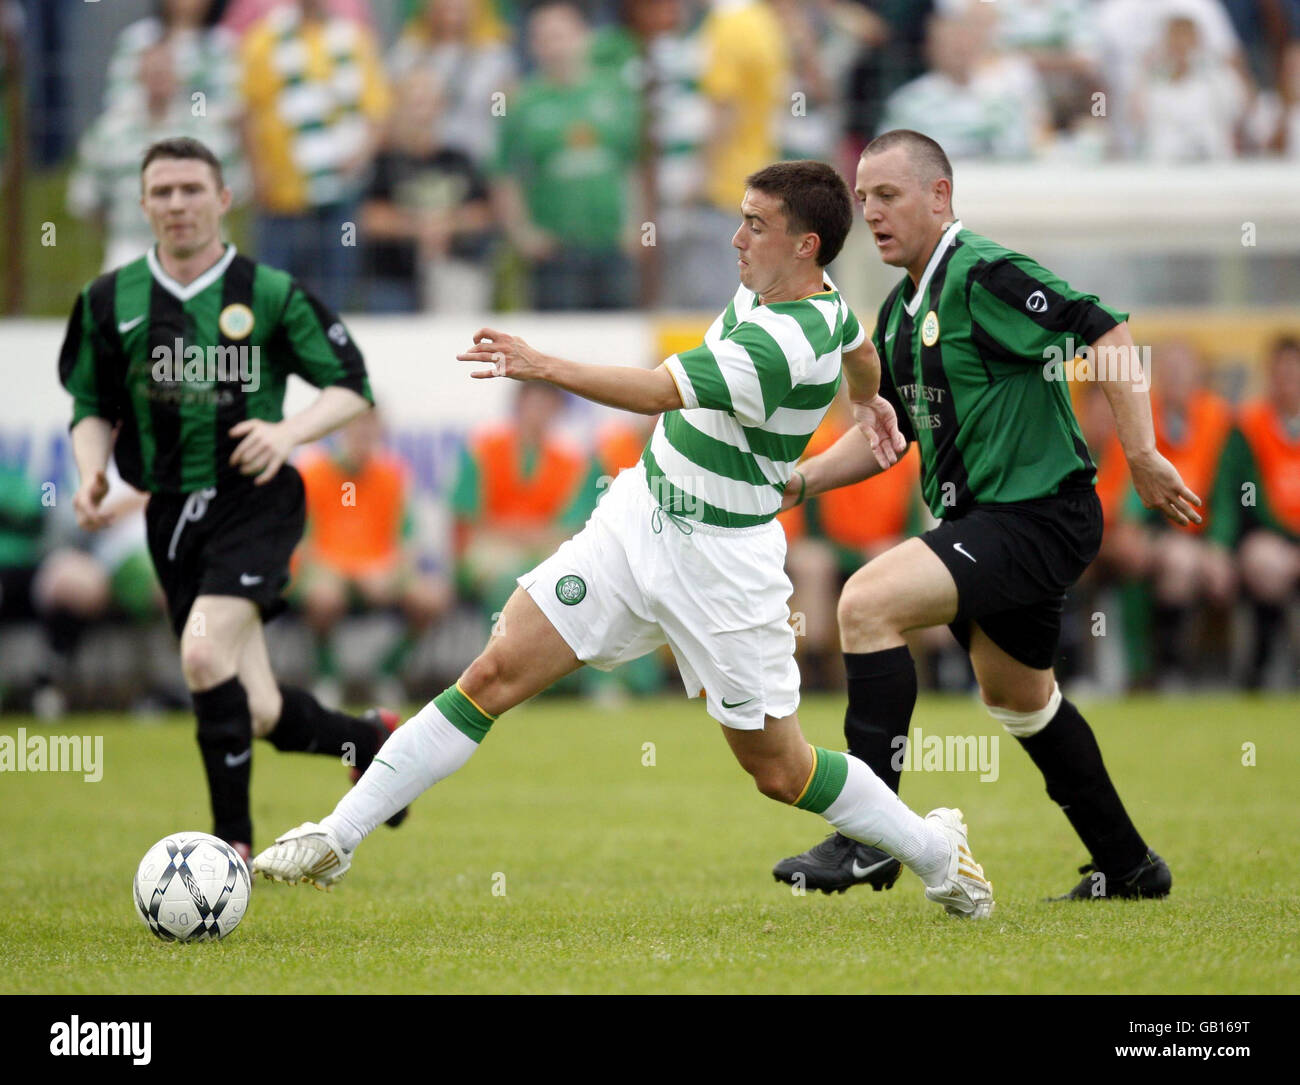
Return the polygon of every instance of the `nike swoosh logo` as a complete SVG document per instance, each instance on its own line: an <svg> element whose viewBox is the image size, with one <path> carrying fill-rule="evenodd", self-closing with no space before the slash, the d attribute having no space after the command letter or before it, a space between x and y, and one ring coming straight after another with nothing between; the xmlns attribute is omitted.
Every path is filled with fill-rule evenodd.
<svg viewBox="0 0 1300 1085"><path fill-rule="evenodd" d="M722 707L729 709L739 707L749 703L755 698L752 697L742 701L733 703L729 703L725 698L721 700Z"/></svg>
<svg viewBox="0 0 1300 1085"><path fill-rule="evenodd" d="M861 867L855 859L851 866L852 874L855 878L862 878L874 871L881 868L894 861L891 857L877 862L869 866Z"/></svg>
<svg viewBox="0 0 1300 1085"><path fill-rule="evenodd" d="M974 563L978 561L964 549L962 543L953 543L953 549L965 556Z"/></svg>
<svg viewBox="0 0 1300 1085"><path fill-rule="evenodd" d="M891 331L884 336L883 342L888 343L894 336L895 332Z"/></svg>
<svg viewBox="0 0 1300 1085"><path fill-rule="evenodd" d="M146 318L143 314L131 320L118 323L118 329L119 333L124 334L128 332L141 323Z"/></svg>
<svg viewBox="0 0 1300 1085"><path fill-rule="evenodd" d="M244 586L254 586L261 583L263 579L263 576L251 576L248 574L240 574L240 583Z"/></svg>
<svg viewBox="0 0 1300 1085"><path fill-rule="evenodd" d="M248 761L251 757L251 746L242 753L237 755L227 753L224 760L227 767L234 768Z"/></svg>

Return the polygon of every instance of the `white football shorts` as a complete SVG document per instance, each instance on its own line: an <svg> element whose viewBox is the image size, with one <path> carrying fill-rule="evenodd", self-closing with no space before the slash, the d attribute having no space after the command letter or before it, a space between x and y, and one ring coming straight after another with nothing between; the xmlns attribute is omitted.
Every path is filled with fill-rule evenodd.
<svg viewBox="0 0 1300 1085"><path fill-rule="evenodd" d="M799 704L799 680L788 603L793 588L784 570L785 535L777 521L748 528L721 528L661 512L651 494L642 465L622 471L606 491L583 530L516 582L529 594L582 662L605 671L669 644L689 698L705 695L708 714L724 725L739 730L762 730L766 716L781 718L792 714Z"/></svg>

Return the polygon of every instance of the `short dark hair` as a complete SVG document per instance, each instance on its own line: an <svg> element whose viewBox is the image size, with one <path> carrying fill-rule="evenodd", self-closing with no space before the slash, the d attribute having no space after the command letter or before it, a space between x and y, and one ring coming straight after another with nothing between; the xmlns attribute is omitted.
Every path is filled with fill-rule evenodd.
<svg viewBox="0 0 1300 1085"><path fill-rule="evenodd" d="M897 146L905 146L914 165L919 167L925 179L930 180L943 176L952 185L953 175L951 163L940 144L933 139L917 131L906 129L894 129L881 134L869 143L862 152L861 157L885 152Z"/></svg>
<svg viewBox="0 0 1300 1085"><path fill-rule="evenodd" d="M837 171L825 163L813 160L797 160L774 163L750 175L744 182L747 187L781 199L789 233L814 232L821 240L816 262L819 267L827 267L839 253L852 225L853 213L852 200L847 185Z"/></svg>
<svg viewBox="0 0 1300 1085"><path fill-rule="evenodd" d="M149 165L157 159L195 159L207 163L213 171L219 190L225 187L221 164L215 154L202 142L190 137L171 137L154 142L145 152L141 166L142 175Z"/></svg>

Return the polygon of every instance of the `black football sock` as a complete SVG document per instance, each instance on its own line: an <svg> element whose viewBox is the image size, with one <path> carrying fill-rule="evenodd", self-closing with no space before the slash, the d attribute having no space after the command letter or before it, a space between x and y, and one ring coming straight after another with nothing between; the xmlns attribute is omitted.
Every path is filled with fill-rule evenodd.
<svg viewBox="0 0 1300 1085"><path fill-rule="evenodd" d="M208 690L192 693L192 700L198 723L198 741L208 779L214 820L214 835L229 842L253 843L249 796L251 768L252 721L245 688L235 676Z"/></svg>
<svg viewBox="0 0 1300 1085"><path fill-rule="evenodd" d="M1187 607L1165 604L1157 602L1154 607L1152 616L1155 639L1156 676L1163 677L1182 673L1185 653L1184 647Z"/></svg>
<svg viewBox="0 0 1300 1085"><path fill-rule="evenodd" d="M37 689L48 687L63 688L73 673L73 664L77 648L81 641L83 632L89 623L69 610L59 607L42 614L41 621L50 651L35 675Z"/></svg>
<svg viewBox="0 0 1300 1085"><path fill-rule="evenodd" d="M1255 602L1253 606L1255 625L1255 642L1247 678L1247 688L1257 689L1262 686L1267 664L1276 640L1281 632L1286 614L1282 607L1275 604Z"/></svg>
<svg viewBox="0 0 1300 1085"><path fill-rule="evenodd" d="M63 661L65 666L71 661L81 640L83 632L90 623L66 608L57 607L45 614L42 619L49 648Z"/></svg>
<svg viewBox="0 0 1300 1085"><path fill-rule="evenodd" d="M280 751L306 752L338 757L350 756L354 759L351 763L363 770L368 766L382 743L377 728L370 722L323 706L308 692L297 687L280 686L284 706L274 729L265 737Z"/></svg>
<svg viewBox="0 0 1300 1085"><path fill-rule="evenodd" d="M917 674L909 649L903 646L867 653L844 653L848 693L844 730L849 752L867 764L895 793L899 791L904 744L917 698Z"/></svg>
<svg viewBox="0 0 1300 1085"><path fill-rule="evenodd" d="M1099 747L1091 729L1071 701L1062 698L1058 711L1042 731L1019 741L1044 776L1049 797L1057 802L1086 847L1097 869L1111 877L1125 874L1141 863L1147 852L1147 846L1129 818L1105 768Z"/></svg>

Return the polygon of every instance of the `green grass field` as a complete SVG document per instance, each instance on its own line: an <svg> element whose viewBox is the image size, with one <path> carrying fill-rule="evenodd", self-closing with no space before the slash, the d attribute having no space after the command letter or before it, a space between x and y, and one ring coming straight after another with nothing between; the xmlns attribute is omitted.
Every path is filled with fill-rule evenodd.
<svg viewBox="0 0 1300 1085"><path fill-rule="evenodd" d="M552 700L523 707L501 721L467 768L420 799L403 829L382 828L362 847L347 878L331 894L258 882L241 928L223 943L182 946L155 941L133 912L131 878L145 848L170 831L210 828L192 721L179 716L149 727L118 716L70 718L60 732L104 735L105 769L99 784L62 774L0 774L0 993L674 992L679 993L1279 993L1300 991L1295 816L1300 758L1300 700L1223 698L1124 700L1087 709L1113 774L1139 827L1174 868L1174 894L1164 902L1044 903L1072 884L1084 853L1014 740L1002 738L999 779L981 783L976 773L910 773L902 794L916 810L954 803L966 811L973 849L996 886L998 909L983 925L951 919L923 898L919 881L906 872L892 892L797 896L770 878L771 863L822 838L824 821L759 797L699 704L665 697L612 713L578 701ZM259 743L253 773L257 841L329 810L346 785L345 769L319 758L283 755ZM927 733L999 733L972 701L923 699L913 723ZM805 699L804 731L819 744L842 746L840 698ZM41 728L35 721L6 716L0 735ZM1253 743L1256 765L1243 766L1243 743ZM643 744L653 742L655 765L643 766Z"/></svg>

